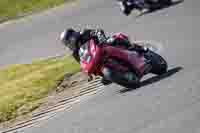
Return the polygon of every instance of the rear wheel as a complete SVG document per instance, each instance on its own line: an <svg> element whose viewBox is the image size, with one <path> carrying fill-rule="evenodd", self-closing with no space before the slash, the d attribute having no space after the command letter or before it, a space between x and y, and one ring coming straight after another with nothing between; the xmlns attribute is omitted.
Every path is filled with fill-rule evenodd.
<svg viewBox="0 0 200 133"><path fill-rule="evenodd" d="M150 6L150 11L152 11L162 8L166 6L168 6L172 4L172 1L170 0L157 0L159 1L155 3L149 2Z"/></svg>
<svg viewBox="0 0 200 133"><path fill-rule="evenodd" d="M145 58L148 58L146 59L151 60L151 62L152 68L151 73L158 75L161 75L167 72L168 67L167 63L164 58L159 55L156 53L150 50L145 54Z"/></svg>

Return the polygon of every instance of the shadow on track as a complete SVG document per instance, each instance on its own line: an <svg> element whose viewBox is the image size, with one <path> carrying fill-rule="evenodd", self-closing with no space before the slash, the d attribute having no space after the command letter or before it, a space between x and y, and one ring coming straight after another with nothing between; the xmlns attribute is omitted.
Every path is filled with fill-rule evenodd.
<svg viewBox="0 0 200 133"><path fill-rule="evenodd" d="M158 76L154 76L141 82L140 87L141 87L154 83L166 78L167 78L173 75L183 69L182 67L176 67L174 68L173 68L169 70L168 71L168 72L162 75ZM127 88L122 89L124 90L120 90L120 93L123 93L137 89L138 88L133 87L129 87Z"/></svg>
<svg viewBox="0 0 200 133"><path fill-rule="evenodd" d="M153 13L160 10L171 7L172 6L174 6L184 2L184 0L178 0L180 1L173 2L169 5L165 6L163 6L154 10L145 12L140 14L141 15L137 15L136 18L138 18L148 14Z"/></svg>

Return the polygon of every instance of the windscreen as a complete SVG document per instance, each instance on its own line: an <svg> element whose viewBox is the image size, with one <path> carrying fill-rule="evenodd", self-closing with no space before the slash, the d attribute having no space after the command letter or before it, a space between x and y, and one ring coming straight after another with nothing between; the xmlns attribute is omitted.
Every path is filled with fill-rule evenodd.
<svg viewBox="0 0 200 133"><path fill-rule="evenodd" d="M80 47L79 52L79 56L81 61L85 61L85 62L89 63L91 59L91 54L90 56L89 51L88 42L85 43L85 44Z"/></svg>

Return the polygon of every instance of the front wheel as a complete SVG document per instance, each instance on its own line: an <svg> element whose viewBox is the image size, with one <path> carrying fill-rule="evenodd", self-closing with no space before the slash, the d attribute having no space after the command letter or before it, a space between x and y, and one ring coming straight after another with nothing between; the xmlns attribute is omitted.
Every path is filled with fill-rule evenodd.
<svg viewBox="0 0 200 133"><path fill-rule="evenodd" d="M101 81L102 84L104 85L108 85L112 83L109 79L108 81L104 76Z"/></svg>
<svg viewBox="0 0 200 133"><path fill-rule="evenodd" d="M130 15L131 11L130 9L126 9L126 11L125 9L123 13L127 16Z"/></svg>
<svg viewBox="0 0 200 133"><path fill-rule="evenodd" d="M122 1L120 1L119 4L121 10L126 16L130 15L131 11L130 7L127 5Z"/></svg>
<svg viewBox="0 0 200 133"><path fill-rule="evenodd" d="M114 83L116 83L120 85L128 87L129 86L139 86L140 82L139 78L132 72L122 72L124 73L116 71L115 71L112 69L108 67L105 67L102 72L104 77L103 78L108 81L110 81Z"/></svg>
<svg viewBox="0 0 200 133"><path fill-rule="evenodd" d="M158 54L150 50L145 54L145 58L146 58L151 61L152 69L150 72L157 75L161 75L167 72L168 66L168 65L165 59Z"/></svg>

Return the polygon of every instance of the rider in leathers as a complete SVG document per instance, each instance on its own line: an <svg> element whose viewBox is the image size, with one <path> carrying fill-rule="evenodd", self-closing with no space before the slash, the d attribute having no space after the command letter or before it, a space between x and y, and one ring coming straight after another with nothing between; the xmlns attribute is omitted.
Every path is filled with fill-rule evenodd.
<svg viewBox="0 0 200 133"><path fill-rule="evenodd" d="M119 40L112 37L107 37L102 29L85 29L82 31L75 31L75 30L71 28L66 30L65 30L61 33L60 38L64 45L68 47L73 52L72 54L78 63L80 63L79 50L81 46L91 39L93 39L97 45L100 44L113 45L111 46L121 45L125 46L128 49L134 50L140 53L143 53L149 51L146 48L136 44L135 43L131 44L132 43L128 40L130 39L123 40ZM111 82L109 80L103 78L101 83L108 84ZM90 75L88 80L90 80L93 78Z"/></svg>
<svg viewBox="0 0 200 133"><path fill-rule="evenodd" d="M145 52L148 50L139 45L135 44L130 44L132 43L128 41L130 40L117 40L111 37L107 37L102 29L85 29L82 31L75 31L75 30L71 28L62 32L60 36L60 39L66 47L67 46L71 51L72 49L73 54L72 54L74 58L75 58L77 62L80 62L79 53L79 48L89 40L93 38L94 39L96 44L100 44L103 43L109 45L114 45L112 46L119 45L123 45L128 48L131 49L135 50L140 53Z"/></svg>
<svg viewBox="0 0 200 133"><path fill-rule="evenodd" d="M124 12L128 10L130 10L135 9L133 8L140 10L141 12L145 12L148 11L148 8L149 10L151 5L147 4L150 3L156 3L159 1L157 0L121 0L120 5L124 7ZM128 11L127 14L127 16L130 12L131 11Z"/></svg>

